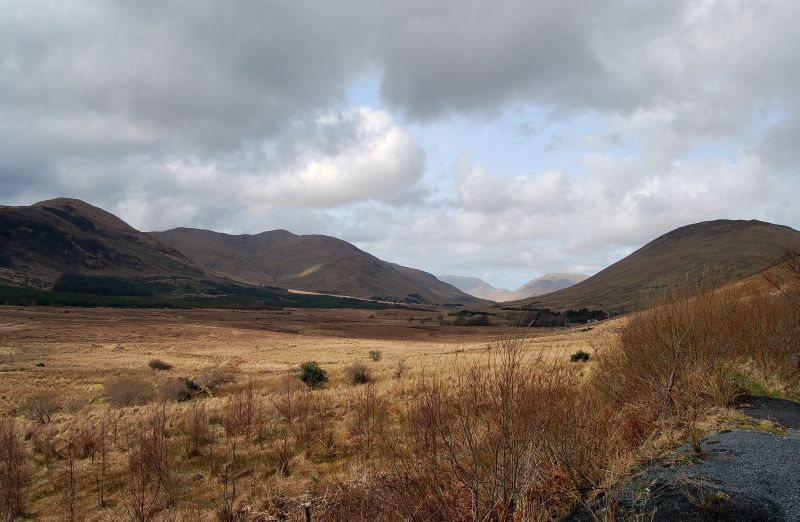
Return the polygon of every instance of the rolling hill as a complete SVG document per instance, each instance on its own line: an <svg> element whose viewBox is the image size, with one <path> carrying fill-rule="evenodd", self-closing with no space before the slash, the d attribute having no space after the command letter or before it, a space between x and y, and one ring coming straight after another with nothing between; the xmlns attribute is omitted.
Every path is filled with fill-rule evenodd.
<svg viewBox="0 0 800 522"><path fill-rule="evenodd" d="M800 232L788 227L755 220L716 220L684 226L661 236L593 276L571 287L541 296L507 303L508 306L560 310L587 308L618 312L630 311L643 304L653 294L669 285L682 281L692 284L705 280L714 286L741 279L768 268L782 259L788 250L800 251Z"/></svg>
<svg viewBox="0 0 800 522"><path fill-rule="evenodd" d="M444 281L473 296L498 302L518 300L541 295L569 287L590 277L582 274L547 273L528 282L515 290L500 289L493 286L479 278L473 277L446 275L438 276L440 280Z"/></svg>
<svg viewBox="0 0 800 522"><path fill-rule="evenodd" d="M178 251L131 227L114 215L79 200L61 198L41 202L25 207L0 206L0 281L47 289L61 274L66 272L94 276L140 277L174 277L197 278L203 276L203 270Z"/></svg>
<svg viewBox="0 0 800 522"><path fill-rule="evenodd" d="M233 235L191 228L178 228L162 232L150 232L152 236L181 252L209 273L251 285L274 285L300 290L373 299L384 299L426 303L472 303L480 301L425 272L381 260L340 239L322 235L296 235L284 230L275 230L252 235Z"/></svg>

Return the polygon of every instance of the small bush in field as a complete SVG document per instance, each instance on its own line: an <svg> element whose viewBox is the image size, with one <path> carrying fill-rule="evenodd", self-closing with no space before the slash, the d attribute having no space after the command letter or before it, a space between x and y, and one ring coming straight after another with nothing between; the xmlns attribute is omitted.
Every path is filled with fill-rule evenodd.
<svg viewBox="0 0 800 522"><path fill-rule="evenodd" d="M400 359L397 364L393 373L394 378L398 380L402 378L409 368L408 364L406 359Z"/></svg>
<svg viewBox="0 0 800 522"><path fill-rule="evenodd" d="M464 324L466 326L491 326L491 322L486 314L482 314L471 318L465 321Z"/></svg>
<svg viewBox="0 0 800 522"><path fill-rule="evenodd" d="M23 403L22 408L24 416L30 420L43 424L49 423L53 415L59 412L63 406L55 394L51 393L44 393L30 397Z"/></svg>
<svg viewBox="0 0 800 522"><path fill-rule="evenodd" d="M155 391L152 385L142 379L125 377L106 385L106 393L108 402L114 406L120 407L137 405L141 405L151 401L155 398Z"/></svg>
<svg viewBox="0 0 800 522"><path fill-rule="evenodd" d="M87 401L81 397L70 397L64 400L64 409L70 413L74 414L80 411L87 405Z"/></svg>
<svg viewBox="0 0 800 522"><path fill-rule="evenodd" d="M192 393L185 379L170 379L163 382L159 387L159 396L165 400L178 402L190 400L192 397Z"/></svg>
<svg viewBox="0 0 800 522"><path fill-rule="evenodd" d="M581 350L576 351L578 352L573 353L570 357L570 362L576 363L577 362L587 362L590 358L590 354Z"/></svg>
<svg viewBox="0 0 800 522"><path fill-rule="evenodd" d="M328 375L326 371L319 366L317 362L313 361L309 361L301 364L298 376L301 381L307 384L310 389L315 389L321 386L328 381Z"/></svg>
<svg viewBox="0 0 800 522"><path fill-rule="evenodd" d="M205 391L211 391L225 384L235 382L236 378L236 374L233 369L223 366L219 366L207 370L190 382ZM187 383L187 386L191 387L191 384Z"/></svg>
<svg viewBox="0 0 800 522"><path fill-rule="evenodd" d="M346 370L347 377L351 384L356 385L365 384L371 381L371 373L368 367L363 362L356 362L349 366Z"/></svg>
<svg viewBox="0 0 800 522"><path fill-rule="evenodd" d="M168 370L172 369L172 365L162 360L158 359L152 359L148 362L148 366L152 369L159 370Z"/></svg>
<svg viewBox="0 0 800 522"><path fill-rule="evenodd" d="M369 350L369 355L372 360L376 362L381 360L382 356L382 352L379 350Z"/></svg>

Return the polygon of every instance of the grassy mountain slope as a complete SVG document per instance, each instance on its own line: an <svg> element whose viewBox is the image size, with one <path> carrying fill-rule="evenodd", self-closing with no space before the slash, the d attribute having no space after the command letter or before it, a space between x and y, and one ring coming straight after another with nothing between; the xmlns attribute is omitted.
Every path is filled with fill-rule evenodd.
<svg viewBox="0 0 800 522"><path fill-rule="evenodd" d="M144 233L137 231L112 214L78 200L61 198L40 202L27 207L0 207L0 280L12 283L43 287L48 287L64 272L98 276L142 277L175 276L193 278L202 276L202 270L179 252Z"/></svg>
<svg viewBox="0 0 800 522"><path fill-rule="evenodd" d="M781 259L787 250L800 250L800 232L788 227L754 220L715 220L681 227L658 238L588 279L569 288L538 297L507 303L512 306L562 310L586 307L618 312L629 311L644 303L653 293L679 280L697 282L704 278L713 284L721 284L741 279L769 267Z"/></svg>
<svg viewBox="0 0 800 522"><path fill-rule="evenodd" d="M211 273L249 284L270 284L294 289L365 298L393 299L432 303L470 303L478 300L425 272L383 261L340 239L321 235L296 235L284 230L269 231L253 235L231 235L198 229L178 228L162 232L152 232L151 235L178 250Z"/></svg>

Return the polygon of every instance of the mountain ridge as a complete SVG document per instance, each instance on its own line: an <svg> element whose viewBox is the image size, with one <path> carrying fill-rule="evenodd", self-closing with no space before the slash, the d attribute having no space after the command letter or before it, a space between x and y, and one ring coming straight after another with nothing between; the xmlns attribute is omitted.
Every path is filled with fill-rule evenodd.
<svg viewBox="0 0 800 522"><path fill-rule="evenodd" d="M135 229L111 213L77 199L58 198L35 203L29 206L0 206L0 266L2 279L11 282L29 282L32 286L45 287L51 284L62 274L67 272L105 276L144 277L167 276L202 277L203 271L178 251Z"/></svg>
<svg viewBox="0 0 800 522"><path fill-rule="evenodd" d="M591 277L571 287L541 296L507 303L504 305L525 308L548 308L556 310L576 309L586 307L621 313L639 308L664 288L677 283L699 284L702 280L715 286L739 280L766 269L780 261L788 251L800 251L800 232L789 227L756 220L730 220L722 219L696 223L679 227L658 237Z"/></svg>
<svg viewBox="0 0 800 522"><path fill-rule="evenodd" d="M557 273L547 273L531 280L514 290L510 290L502 288L497 288L477 277L446 275L439 275L439 279L454 285L461 290L473 296L498 302L512 301L541 295L566 288L589 277L590 276L583 274Z"/></svg>
<svg viewBox="0 0 800 522"><path fill-rule="evenodd" d="M203 246L206 256L193 251L199 262L163 240L169 232L146 233L136 230L114 214L77 199L57 198L38 202L28 206L0 206L0 282L49 290L60 276L66 273L98 277L147 278L171 278L231 280L251 286L279 285L318 293L425 304L476 303L480 301L422 271L381 260L341 239L320 235L297 235L283 229L252 235L235 236L199 229L174 229L173 234L195 235L213 239L214 247ZM269 265L259 264L257 257L249 258L241 252L254 241L260 244L260 253L271 252ZM225 270L225 265L233 262L242 265L238 271ZM222 259L216 266L208 260L214 257Z"/></svg>
<svg viewBox="0 0 800 522"><path fill-rule="evenodd" d="M250 284L271 284L301 290L372 299L416 301L430 303L479 303L479 299L464 293L451 285L440 281L429 273L382 260L341 239L318 234L298 235L281 229L253 234L230 234L183 227L159 232L148 232L152 236L178 250L211 273Z"/></svg>

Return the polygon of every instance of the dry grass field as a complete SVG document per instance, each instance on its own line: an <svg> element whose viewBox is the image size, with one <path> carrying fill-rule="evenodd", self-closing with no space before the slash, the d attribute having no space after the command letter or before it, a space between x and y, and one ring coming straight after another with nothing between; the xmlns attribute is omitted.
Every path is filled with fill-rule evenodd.
<svg viewBox="0 0 800 522"><path fill-rule="evenodd" d="M130 431L163 407L169 430L181 434L174 439L176 482L196 488L152 513L159 518L214 519L225 506L222 480L225 456L213 456L214 446L186 460L184 425L191 409L200 404L205 415L219 417L208 421L220 447L229 429L224 418L231 402L248 390L258 404L262 434L251 438L260 442L238 449L247 458L236 462L240 493L235 502L282 498L287 506L272 506L271 512L299 516L297 500L318 494L324 484L350 480L374 468L366 465L358 428L358 402L373 393L388 417L414 399L432 378L453 384L473 364L484 365L492 345L501 339L524 339L526 356L565 363L576 350L589 352L612 337L618 322L565 329L452 326L440 312L401 310L287 310L283 311L95 309L32 307L1 307L0 318L0 414L21 420L17 428L35 442L24 514L33 518L67 519L149 518L146 513L134 513L121 497L128 472L126 458L135 445ZM294 422L281 416L279 402L285 389L302 403L311 397L296 377L300 363L314 360L329 374L324 389L313 392L331 423L325 449L317 442L301 442L304 435L291 426L293 449L287 463L290 472L282 473L275 450L282 426ZM64 463L73 448L72 436L89 437L83 431L97 431L101 425L106 436L108 468L102 508L98 499L96 440L84 441L75 470L78 477L72 501L64 500ZM109 404L109 386L130 377L149 384L156 393L141 404L119 407ZM215 370L226 375L224 384L200 391L189 401L177 402L164 394L166 383L187 379L198 382ZM37 419L30 406L31 397L59 403L47 420ZM347 369L355 363L364 363L369 373L369 386L353 385ZM155 358L168 364L169 369L153 369L147 364ZM376 362L369 352L380 352Z"/></svg>
<svg viewBox="0 0 800 522"><path fill-rule="evenodd" d="M0 308L0 508L4 517L55 520L303 520L302 505L309 505L316 520L545 520L565 514L575 504L610 490L634 466L737 418L729 407L738 394L750 390L795 396L800 392L799 267L794 266L778 282L725 288L676 289L647 311L610 321L557 329L454 325L445 312L409 310L285 310L281 311ZM588 353L589 362L570 362L577 352ZM305 366L314 360L325 373Z"/></svg>
<svg viewBox="0 0 800 522"><path fill-rule="evenodd" d="M347 384L336 378L354 361L370 361L369 350L382 351L381 361L370 364L378 383L389 379L399 360L407 360L410 376L451 367L457 358L466 359L485 352L486 344L504 337L525 337L530 339L531 349L552 356L566 357L580 348L589 352L614 326L604 325L585 332L581 326L568 330L440 325L441 313L403 310L294 310L286 311L90 309L35 307L30 308L0 307L0 406L4 413L13 412L29 394L47 390L83 398L91 404L102 402L104 384L115 377L134 374L155 380L168 377L192 377L210 368L224 366L235 370L239 380L268 380L295 371L301 362L314 360L330 371L334 384ZM146 365L153 358L163 359L173 366L168 372L155 372Z"/></svg>

